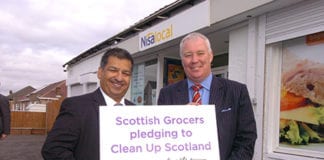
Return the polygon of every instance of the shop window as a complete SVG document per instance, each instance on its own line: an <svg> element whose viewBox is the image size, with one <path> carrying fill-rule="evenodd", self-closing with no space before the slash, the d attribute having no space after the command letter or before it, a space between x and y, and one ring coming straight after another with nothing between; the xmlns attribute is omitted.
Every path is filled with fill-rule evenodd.
<svg viewBox="0 0 324 160"><path fill-rule="evenodd" d="M224 66L228 66L228 53L224 53L226 54L222 54L214 56L213 59L211 66L213 68L221 67Z"/></svg>
<svg viewBox="0 0 324 160"><path fill-rule="evenodd" d="M219 77L227 79L228 77L228 66L222 66L220 67L212 68L212 72L214 76L215 75L217 77Z"/></svg>
<svg viewBox="0 0 324 160"><path fill-rule="evenodd" d="M323 32L285 41L267 46L266 57L266 63L265 102L266 110L265 115L266 119L265 124L267 130L264 135L266 142L266 150L269 154L287 156L291 156L309 158L317 157L318 158L324 158L324 53Z"/></svg>
<svg viewBox="0 0 324 160"><path fill-rule="evenodd" d="M175 59L165 58L164 61L164 71L163 86L169 85L177 82L181 80L185 79L185 73L181 63L181 60Z"/></svg>
<svg viewBox="0 0 324 160"><path fill-rule="evenodd" d="M157 71L157 60L155 59L145 62L146 63L135 64L133 69L132 82L131 87L132 85L131 92L131 98L134 103L138 105L156 105L156 91Z"/></svg>
<svg viewBox="0 0 324 160"><path fill-rule="evenodd" d="M228 53L224 53L226 54L222 54L214 56L213 59L211 66L212 68L212 72L215 76L228 79Z"/></svg>

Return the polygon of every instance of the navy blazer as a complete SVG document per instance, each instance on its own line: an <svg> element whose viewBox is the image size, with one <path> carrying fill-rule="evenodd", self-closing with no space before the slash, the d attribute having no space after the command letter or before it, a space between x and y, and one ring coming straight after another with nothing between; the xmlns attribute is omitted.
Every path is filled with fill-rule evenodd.
<svg viewBox="0 0 324 160"><path fill-rule="evenodd" d="M106 105L104 98L99 88L97 90L91 93L75 97L67 98L63 101L61 107L60 112L56 120L52 129L49 133L43 146L42 151L42 155L44 159L49 160L59 159L72 160L76 159L79 160L99 160L100 156L99 151L99 106ZM134 105L133 103L125 99L125 105Z"/></svg>
<svg viewBox="0 0 324 160"><path fill-rule="evenodd" d="M257 137L255 120L252 106L246 85L233 81L213 76L210 91L209 104L214 104L215 106L218 130L219 148L221 160L230 160L234 159L241 160L248 160L253 158L254 148L255 142ZM186 79L165 87L160 90L158 101L158 105L172 105L187 104L189 103L188 90L188 84Z"/></svg>

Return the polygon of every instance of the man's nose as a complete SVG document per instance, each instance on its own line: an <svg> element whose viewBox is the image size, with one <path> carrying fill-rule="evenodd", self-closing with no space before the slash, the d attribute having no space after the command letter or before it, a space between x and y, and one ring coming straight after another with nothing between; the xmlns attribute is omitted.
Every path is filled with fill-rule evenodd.
<svg viewBox="0 0 324 160"><path fill-rule="evenodd" d="M193 62L197 62L198 60L198 55L194 54L193 53L191 61Z"/></svg>
<svg viewBox="0 0 324 160"><path fill-rule="evenodd" d="M123 79L123 75L121 71L119 71L118 73L117 71L116 79L120 81Z"/></svg>

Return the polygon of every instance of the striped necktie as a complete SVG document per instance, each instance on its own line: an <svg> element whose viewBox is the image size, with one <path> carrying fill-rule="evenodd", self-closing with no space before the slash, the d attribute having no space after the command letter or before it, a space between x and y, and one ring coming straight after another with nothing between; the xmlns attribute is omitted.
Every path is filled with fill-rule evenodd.
<svg viewBox="0 0 324 160"><path fill-rule="evenodd" d="M196 84L191 87L192 88L194 92L193 93L193 97L192 102L197 102L195 103L201 104L201 96L199 92L199 90L203 87L199 84Z"/></svg>

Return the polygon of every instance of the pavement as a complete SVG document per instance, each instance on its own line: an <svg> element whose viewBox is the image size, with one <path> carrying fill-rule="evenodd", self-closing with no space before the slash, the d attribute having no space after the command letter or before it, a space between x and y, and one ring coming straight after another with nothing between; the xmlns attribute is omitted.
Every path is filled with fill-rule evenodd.
<svg viewBox="0 0 324 160"><path fill-rule="evenodd" d="M42 156L41 155L41 149L46 137L46 135L10 135L4 140L0 140L0 159L3 160L43 160Z"/></svg>

